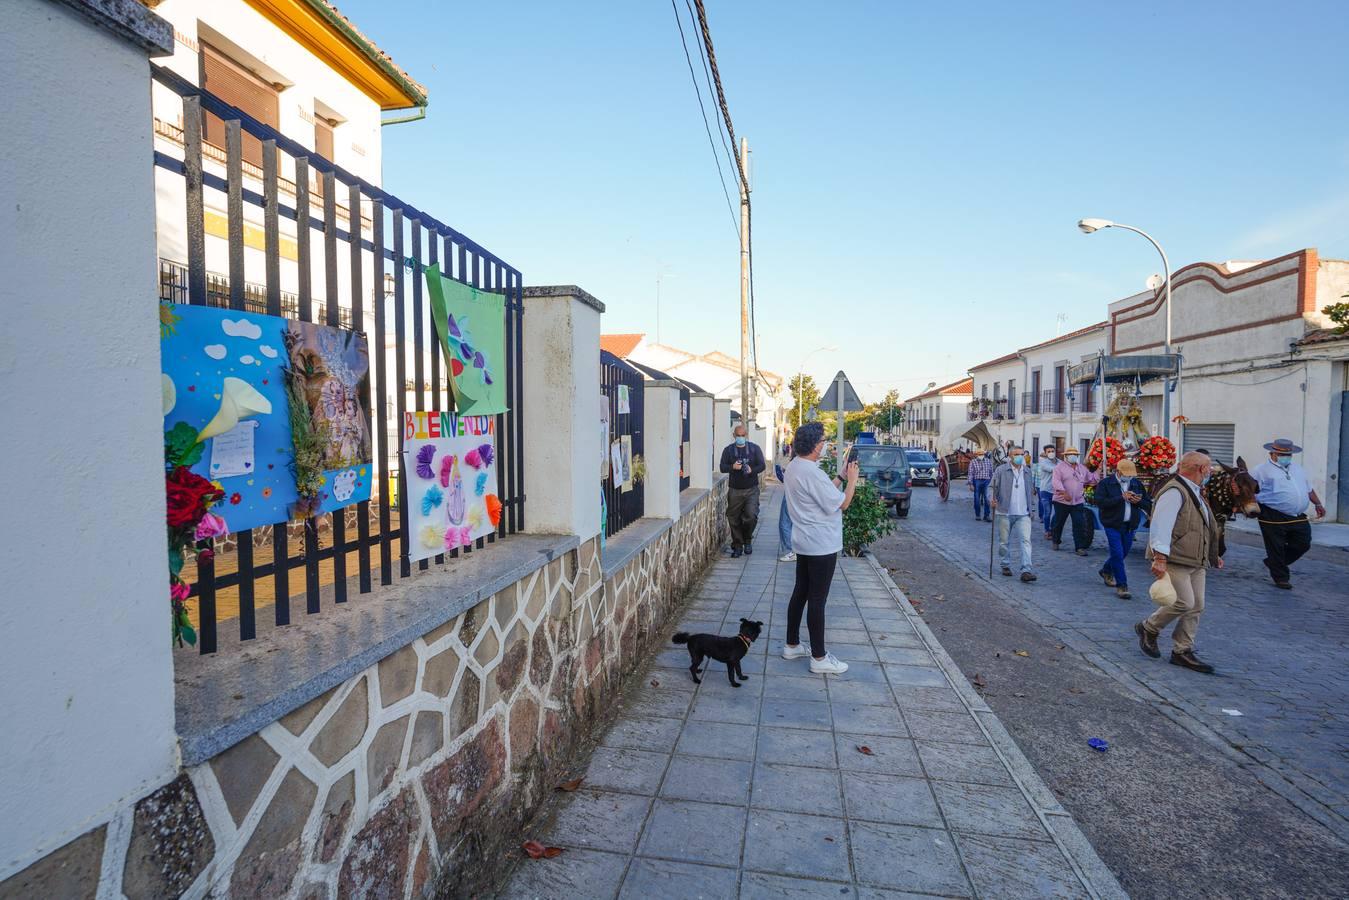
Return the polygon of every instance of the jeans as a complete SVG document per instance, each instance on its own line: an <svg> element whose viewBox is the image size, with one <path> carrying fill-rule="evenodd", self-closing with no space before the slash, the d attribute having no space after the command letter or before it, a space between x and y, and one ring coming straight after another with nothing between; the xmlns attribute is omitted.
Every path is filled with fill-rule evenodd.
<svg viewBox="0 0 1349 900"><path fill-rule="evenodd" d="M972 481L974 497L974 511L976 517L986 518L991 516L991 510L988 495L989 480L983 479L976 479Z"/></svg>
<svg viewBox="0 0 1349 900"><path fill-rule="evenodd" d="M792 522L784 492L780 512L779 521L780 555L785 555L792 551Z"/></svg>
<svg viewBox="0 0 1349 900"><path fill-rule="evenodd" d="M837 560L837 554L809 555L798 553L796 563L796 578L788 609L786 640L787 645L796 645L800 643L800 626L803 610L806 616L812 656L819 659L825 656L825 608Z"/></svg>
<svg viewBox="0 0 1349 900"><path fill-rule="evenodd" d="M1040 490L1038 493L1038 507L1039 517L1044 529L1045 533L1049 535L1052 524L1053 512L1052 491Z"/></svg>
<svg viewBox="0 0 1349 900"><path fill-rule="evenodd" d="M1131 549L1134 540L1135 528L1118 529L1106 527L1103 528L1109 548L1109 557L1099 571L1103 574L1107 573L1113 576L1118 587L1127 587L1127 573L1125 565L1125 560Z"/></svg>
<svg viewBox="0 0 1349 900"><path fill-rule="evenodd" d="M996 518L998 534L998 550L1000 565L1012 568L1011 552L1014 548L1019 560L1019 573L1031 572L1032 562L1030 514L1010 515L999 513Z"/></svg>
<svg viewBox="0 0 1349 900"><path fill-rule="evenodd" d="M1305 554L1311 547L1311 526L1304 515L1290 516L1261 504L1259 522L1266 553L1264 562L1275 581L1288 581L1290 576L1290 566Z"/></svg>

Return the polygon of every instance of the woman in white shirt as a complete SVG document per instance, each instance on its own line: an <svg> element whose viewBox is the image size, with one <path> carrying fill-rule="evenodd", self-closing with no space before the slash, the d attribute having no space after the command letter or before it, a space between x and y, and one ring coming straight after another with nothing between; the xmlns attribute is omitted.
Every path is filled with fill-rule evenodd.
<svg viewBox="0 0 1349 900"><path fill-rule="evenodd" d="M824 429L822 423L810 422L796 429L793 445L796 455L785 471L786 502L793 523L792 548L796 554L796 580L788 611L786 642L782 655L786 660L811 656L810 671L817 674L842 674L849 667L826 651L824 639L826 603L838 556L842 549L842 515L853 499L859 472L857 461L849 462L845 468L846 481L831 479L820 467L818 462L824 445ZM807 647L800 643L800 625L804 611L811 645Z"/></svg>

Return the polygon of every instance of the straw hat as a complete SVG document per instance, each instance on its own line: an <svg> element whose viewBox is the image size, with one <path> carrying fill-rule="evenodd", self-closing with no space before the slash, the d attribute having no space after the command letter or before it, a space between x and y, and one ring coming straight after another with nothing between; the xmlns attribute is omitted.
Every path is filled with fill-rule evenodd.
<svg viewBox="0 0 1349 900"><path fill-rule="evenodd" d="M1116 471L1120 476L1129 477L1135 477L1137 474L1137 469L1133 461L1126 459L1121 459L1116 467Z"/></svg>

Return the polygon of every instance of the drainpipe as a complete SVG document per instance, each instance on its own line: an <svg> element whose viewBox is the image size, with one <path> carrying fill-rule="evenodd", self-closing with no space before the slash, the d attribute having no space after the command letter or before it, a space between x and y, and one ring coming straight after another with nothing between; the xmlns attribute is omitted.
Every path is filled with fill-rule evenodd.
<svg viewBox="0 0 1349 900"><path fill-rule="evenodd" d="M411 114L384 119L381 119L380 124L383 126L406 123L421 120L426 117L426 105L413 108L417 111Z"/></svg>
<svg viewBox="0 0 1349 900"><path fill-rule="evenodd" d="M1029 387L1029 359L1019 350L1016 355L1023 360L1023 378L1022 383L1023 387ZM1021 446L1024 450L1027 446L1027 428L1028 424L1025 417L1025 409L1020 410L1022 425Z"/></svg>

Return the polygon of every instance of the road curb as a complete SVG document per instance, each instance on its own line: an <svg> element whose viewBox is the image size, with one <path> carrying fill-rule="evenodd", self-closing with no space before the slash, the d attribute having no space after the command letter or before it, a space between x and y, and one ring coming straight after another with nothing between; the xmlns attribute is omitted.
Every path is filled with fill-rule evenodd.
<svg viewBox="0 0 1349 900"><path fill-rule="evenodd" d="M866 554L867 559L933 657L960 698L1006 765L1012 777L1079 878L1092 896L1106 900L1128 899L1127 894L1068 813L1057 800L992 710L969 682L884 567L872 554Z"/></svg>

